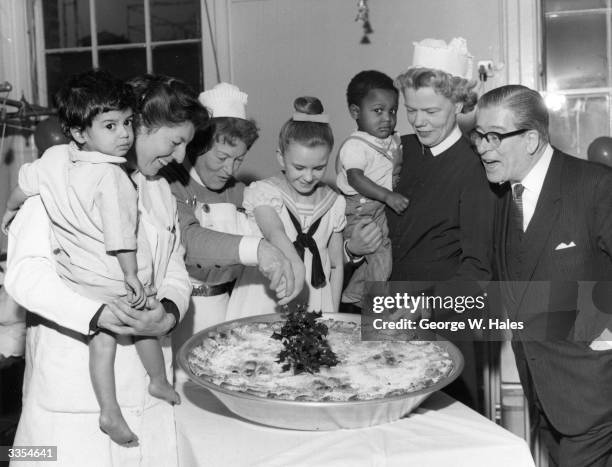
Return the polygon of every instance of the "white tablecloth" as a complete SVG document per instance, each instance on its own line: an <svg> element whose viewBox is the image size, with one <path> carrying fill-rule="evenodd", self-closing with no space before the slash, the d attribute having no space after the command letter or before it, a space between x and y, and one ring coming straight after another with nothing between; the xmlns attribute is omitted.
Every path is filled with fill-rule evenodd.
<svg viewBox="0 0 612 467"><path fill-rule="evenodd" d="M244 466L271 467L354 466L383 467L423 467L462 467L534 467L526 442L443 393L435 393L415 412L396 422L369 428L322 432L295 431L272 428L248 422L231 413L213 394L191 382L179 384L179 391L182 396L182 404L176 407L177 430L181 467L221 467Z"/></svg>

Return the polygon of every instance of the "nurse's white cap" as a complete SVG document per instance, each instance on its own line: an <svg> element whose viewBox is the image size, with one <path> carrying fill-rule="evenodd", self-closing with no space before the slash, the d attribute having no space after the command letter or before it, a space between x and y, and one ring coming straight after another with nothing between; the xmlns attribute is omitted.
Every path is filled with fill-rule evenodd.
<svg viewBox="0 0 612 467"><path fill-rule="evenodd" d="M411 68L419 68L421 67L441 70L455 76L470 80L472 76L473 56L468 52L466 40L463 37L453 38L447 45L444 40L430 39L425 39L419 42L414 42L414 49L413 60Z"/></svg>
<svg viewBox="0 0 612 467"><path fill-rule="evenodd" d="M212 113L212 118L225 117L230 117L246 119L246 106L248 98L247 94L239 90L237 86L223 82L216 85L211 89L200 93L199 98L200 103L208 109Z"/></svg>

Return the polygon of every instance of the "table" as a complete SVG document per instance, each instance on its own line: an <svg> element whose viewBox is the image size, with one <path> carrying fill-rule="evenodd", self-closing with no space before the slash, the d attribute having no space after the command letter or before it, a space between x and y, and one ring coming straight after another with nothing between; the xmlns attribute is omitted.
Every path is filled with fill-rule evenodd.
<svg viewBox="0 0 612 467"><path fill-rule="evenodd" d="M413 413L396 422L363 429L316 432L284 430L248 422L233 414L209 391L189 381L176 384L183 400L175 409L181 467L240 467L244 466L263 467L339 467L343 466L396 467L446 467L451 465L455 467L534 467L527 445L523 440L443 393L436 392Z"/></svg>

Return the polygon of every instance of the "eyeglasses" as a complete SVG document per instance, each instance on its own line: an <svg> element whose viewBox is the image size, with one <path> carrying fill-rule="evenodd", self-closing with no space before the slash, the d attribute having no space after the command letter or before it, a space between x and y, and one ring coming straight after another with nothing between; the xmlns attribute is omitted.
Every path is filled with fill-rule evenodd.
<svg viewBox="0 0 612 467"><path fill-rule="evenodd" d="M470 140L474 146L478 146L484 138L491 145L494 150L499 147L503 139L517 135L520 135L530 130L528 129L521 129L502 134L497 132L492 132L482 133L475 129L470 132Z"/></svg>

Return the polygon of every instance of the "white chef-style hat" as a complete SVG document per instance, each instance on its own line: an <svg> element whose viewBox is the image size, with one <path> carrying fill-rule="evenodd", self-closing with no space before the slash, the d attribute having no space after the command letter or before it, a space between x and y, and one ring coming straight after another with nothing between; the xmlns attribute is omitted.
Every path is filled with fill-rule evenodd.
<svg viewBox="0 0 612 467"><path fill-rule="evenodd" d="M430 39L425 39L419 42L414 42L414 49L413 62L411 68L416 68L423 67L441 70L450 74L456 76L470 80L472 76L473 60L473 56L468 52L466 40L463 37L454 38L447 44L444 40Z"/></svg>
<svg viewBox="0 0 612 467"><path fill-rule="evenodd" d="M223 82L216 85L211 89L200 93L199 98L200 103L208 109L212 113L212 118L223 117L230 117L246 119L246 106L248 98L247 94L239 90L237 86Z"/></svg>

